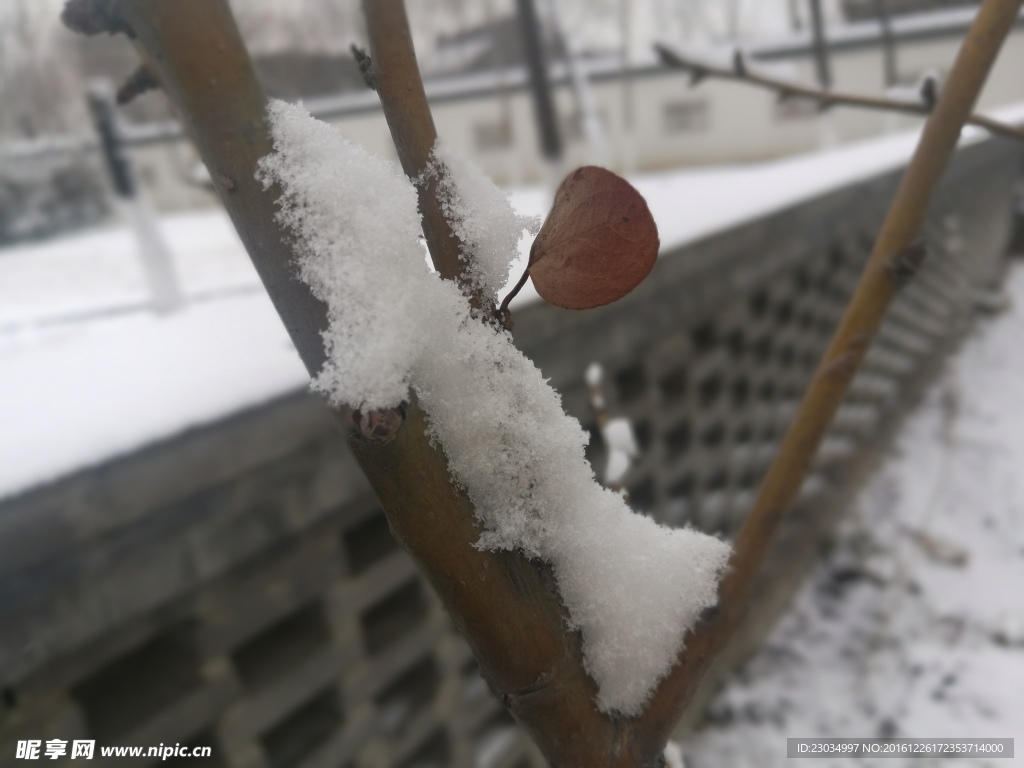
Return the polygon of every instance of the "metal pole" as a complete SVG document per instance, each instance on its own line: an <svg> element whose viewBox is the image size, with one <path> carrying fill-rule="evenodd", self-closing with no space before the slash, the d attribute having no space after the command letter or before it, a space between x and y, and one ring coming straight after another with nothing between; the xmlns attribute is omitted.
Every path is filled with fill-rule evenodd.
<svg viewBox="0 0 1024 768"><path fill-rule="evenodd" d="M604 167L608 162L608 156L603 129L590 85L588 72L577 47L575 38L566 29L562 21L558 6L559 0L547 0L549 16L564 50L565 62L568 68L582 130L588 146L590 162Z"/></svg>
<svg viewBox="0 0 1024 768"><path fill-rule="evenodd" d="M517 10L520 21L525 55L529 73L540 143L543 156L550 162L555 163L559 161L562 155L562 142L558 128L555 107L546 63L540 26L533 0L517 0Z"/></svg>
<svg viewBox="0 0 1024 768"><path fill-rule="evenodd" d="M888 0L874 0L875 9L879 20L883 53L885 85L891 87L897 84L898 78L895 43L889 9Z"/></svg>
<svg viewBox="0 0 1024 768"><path fill-rule="evenodd" d="M90 85L87 95L88 105L115 193L122 202L120 207L135 235L145 278L154 308L160 313L173 311L183 304L183 294L170 251L164 239L155 216L138 185L126 148L114 99L112 86L107 81L96 81Z"/></svg>
<svg viewBox="0 0 1024 768"><path fill-rule="evenodd" d="M134 198L137 193L137 183L126 152L123 137L119 128L116 110L109 83L97 82L90 85L87 95L87 101L94 126L100 142L100 147L114 191L120 198Z"/></svg>
<svg viewBox="0 0 1024 768"><path fill-rule="evenodd" d="M622 172L629 172L633 170L635 162L634 129L634 89L632 67L632 0L620 0L621 65L622 129L620 135L620 163Z"/></svg>
<svg viewBox="0 0 1024 768"><path fill-rule="evenodd" d="M819 84L824 90L831 87L832 81L827 44L825 37L823 16L821 4L821 0L809 0L812 20L813 41L814 53Z"/></svg>

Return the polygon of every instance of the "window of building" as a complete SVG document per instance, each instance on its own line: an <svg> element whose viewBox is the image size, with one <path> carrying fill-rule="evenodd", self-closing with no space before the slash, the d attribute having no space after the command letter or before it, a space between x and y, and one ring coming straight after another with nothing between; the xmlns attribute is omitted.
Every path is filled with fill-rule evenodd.
<svg viewBox="0 0 1024 768"><path fill-rule="evenodd" d="M793 96L782 100L776 101L774 111L775 119L780 122L810 120L816 118L821 112L821 102L817 99L806 97Z"/></svg>
<svg viewBox="0 0 1024 768"><path fill-rule="evenodd" d="M566 141L571 142L581 142L586 140L585 117L583 113L578 110L574 110L573 112L563 117L561 121L562 134ZM603 109L596 109L595 114L598 124L603 127L607 125L607 121L605 113Z"/></svg>
<svg viewBox="0 0 1024 768"><path fill-rule="evenodd" d="M684 100L664 103L662 108L663 122L663 129L666 134L686 133L707 131L709 127L708 104L703 100Z"/></svg>
<svg viewBox="0 0 1024 768"><path fill-rule="evenodd" d="M477 123L474 127L474 141L477 149L483 151L502 149L511 146L513 142L512 127L510 121L500 120L495 122Z"/></svg>

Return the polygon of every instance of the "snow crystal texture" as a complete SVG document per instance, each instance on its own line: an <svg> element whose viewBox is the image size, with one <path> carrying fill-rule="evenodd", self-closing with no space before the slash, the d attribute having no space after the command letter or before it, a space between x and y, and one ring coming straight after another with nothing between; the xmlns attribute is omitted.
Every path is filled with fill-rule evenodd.
<svg viewBox="0 0 1024 768"><path fill-rule="evenodd" d="M439 139L434 148L427 174L438 177L442 206L456 236L462 244L461 257L468 266L474 289L483 295L494 297L508 282L512 256L516 254L523 231L527 230L536 235L541 223L539 217L523 216L515 212L506 194L492 183L490 179L469 159L456 149L445 144Z"/></svg>
<svg viewBox="0 0 1024 768"><path fill-rule="evenodd" d="M483 531L478 547L515 550L551 562L571 626L582 633L585 667L597 684L599 708L629 716L639 713L657 682L672 668L685 636L703 609L715 603L717 579L728 557L727 544L693 530L671 530L631 511L620 495L598 485L584 456L587 434L562 409L560 399L532 362L516 349L507 333L472 319L468 300L453 282L442 280L425 265L418 242L420 227L414 188L393 166L355 146L299 108L275 101L269 109L276 150L260 163L260 179L281 185L280 218L294 236L301 276L330 308L325 343L330 360L313 384L335 403L364 408L394 406L413 390L429 418L431 437L444 448L453 476L472 499ZM489 230L503 194L485 189L482 174L454 173L451 199L460 234L468 245L493 249L480 273L482 284L493 287L500 283L517 251L507 217Z"/></svg>

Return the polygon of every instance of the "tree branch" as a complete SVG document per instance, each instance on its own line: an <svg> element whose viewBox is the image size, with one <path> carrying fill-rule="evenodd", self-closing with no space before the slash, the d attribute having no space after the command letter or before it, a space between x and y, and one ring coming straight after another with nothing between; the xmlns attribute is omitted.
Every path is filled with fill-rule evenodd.
<svg viewBox="0 0 1024 768"><path fill-rule="evenodd" d="M410 403L405 426L386 444L353 437L348 413L338 420L349 433L349 444L386 513L392 532L420 565L475 654L491 688L531 734L554 766L601 768L655 768L662 747L638 748L631 740L630 722L608 717L597 709L595 685L583 668L580 636L568 630L563 607L550 567L516 553L477 550L479 531L471 501L451 480L444 454L429 443L424 412ZM321 333L327 326L325 307L294 274L291 239L275 218L279 189L264 190L254 177L258 160L273 151L263 97L226 0L72 0L68 7L90 33L124 31L136 41L181 116L213 178L226 180L215 187L311 376L317 374L325 363ZM393 73L394 60L409 62L412 53L390 43L374 50L374 65L382 81L403 91L416 72ZM419 173L434 139L417 121L408 124L417 140L402 140ZM452 250L438 264L449 275L458 274ZM434 226L444 232L444 218Z"/></svg>
<svg viewBox="0 0 1024 768"><path fill-rule="evenodd" d="M741 54L737 52L734 66L730 68L703 61L663 44L656 44L655 48L664 63L691 73L694 84L708 77L749 83L776 92L781 99L799 97L815 100L824 109L836 106L844 106L924 116L931 114L934 105L923 101L919 103L889 98L837 92L804 85L772 76L756 70L747 65ZM993 134L1024 141L1024 127L1006 124L982 115L970 114L965 122L982 128Z"/></svg>
<svg viewBox="0 0 1024 768"><path fill-rule="evenodd" d="M894 198L854 294L765 477L752 508L736 538L731 566L720 586L718 608L690 636L679 663L659 687L639 725L641 741L666 739L691 699L711 659L724 644L739 621L756 576L778 524L795 499L821 441L895 294L922 262L924 251L914 243L934 192L1002 44L1016 20L1023 0L985 0L958 54L947 83L925 125L917 147Z"/></svg>
<svg viewBox="0 0 1024 768"><path fill-rule="evenodd" d="M1023 0L985 0L900 187L856 293L737 540L732 569L721 586L721 606L688 639L678 665L656 691L644 714L633 720L615 719L597 711L595 685L583 669L580 636L566 629L564 611L550 568L517 553L480 551L473 546L480 535L471 501L451 480L443 453L429 445L424 412L411 403L405 427L387 445L350 436L350 445L385 510L393 532L422 567L477 656L485 679L522 724L529 730L553 765L595 768L652 768L660 763L663 746L710 661L735 626L773 530L794 497L821 438L895 291L922 255L908 248L920 225L930 197L1000 45ZM71 0L66 15L84 32L127 32L153 64L154 73L177 108L216 184L217 190L309 372L317 375L325 362L321 333L327 325L325 308L294 275L290 239L275 218L278 190L265 191L254 177L257 161L272 150L263 96L225 0ZM376 81L406 173L421 177L435 139L400 0L367 2ZM420 202L433 258L443 276L459 280L464 266L434 188L421 184Z"/></svg>
<svg viewBox="0 0 1024 768"><path fill-rule="evenodd" d="M374 86L379 95L385 117L404 172L416 183L424 234L434 265L442 277L456 281L466 290L472 292L473 287L466 276L466 264L462 258L462 244L444 215L438 174L428 173L431 155L437 140L437 134L416 60L409 24L403 0L362 0L370 43ZM474 306L488 310L488 314L493 314L493 301L488 297L473 295Z"/></svg>
<svg viewBox="0 0 1024 768"><path fill-rule="evenodd" d="M549 566L526 561L520 553L481 553L472 546L480 533L474 522L442 538L416 544L418 534L439 535L435 527L419 525L420 531L400 530L393 520L392 527L399 539L409 543L438 587L435 575L444 573L470 549L477 560L498 560L517 583L533 584L530 591L545 596L540 616L535 605L520 606L518 619L526 623L519 637L540 630L559 651L559 658L542 656L501 627L488 648L474 641L472 622L492 621L506 610L497 607L487 590L480 591L479 600L459 614L449 602L450 591L438 590L460 628L473 647L486 677L499 697L533 737L554 766L654 766L664 745L637 752L625 723L600 712L596 706L596 686L584 669L581 640L577 632L568 632L558 591ZM373 80L404 171L418 186L424 233L431 255L440 274L471 290L459 241L443 211L438 174L425 174L437 136L418 68L403 0L363 0L373 64ZM417 483L416 474L396 465L390 472L395 481L382 493L395 495L396 502L415 490L401 487L407 479ZM502 684L503 667L527 664L534 677L526 686ZM475 295L474 304L487 310L483 320L494 315L491 299ZM409 426L419 433L426 425ZM535 595L526 595L528 603L536 599Z"/></svg>

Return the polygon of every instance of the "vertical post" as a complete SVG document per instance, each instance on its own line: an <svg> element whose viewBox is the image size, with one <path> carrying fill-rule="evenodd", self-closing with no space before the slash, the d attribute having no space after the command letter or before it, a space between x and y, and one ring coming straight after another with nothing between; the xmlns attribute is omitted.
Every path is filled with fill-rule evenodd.
<svg viewBox="0 0 1024 768"><path fill-rule="evenodd" d="M105 81L97 81L90 84L87 95L88 105L114 191L121 202L120 207L135 235L140 258L153 306L160 313L171 312L183 304L182 292L171 254L153 213L138 184L127 153L111 85Z"/></svg>
<svg viewBox="0 0 1024 768"><path fill-rule="evenodd" d="M490 63L497 77L497 89L502 137L502 152L504 159L507 183L516 184L520 181L520 164L516 147L516 136L514 128L514 120L508 84L508 65L501 47L493 38L489 53ZM493 33L496 28L493 0L485 0L484 5L485 24Z"/></svg>
<svg viewBox="0 0 1024 768"><path fill-rule="evenodd" d="M620 147L620 163L623 172L633 171L635 163L634 130L634 87L632 71L632 0L620 0L621 61L622 69L622 123Z"/></svg>
<svg viewBox="0 0 1024 768"><path fill-rule="evenodd" d="M563 48L565 61L568 68L582 130L588 146L589 162L603 166L608 162L607 150L603 129L590 85L589 75L581 58L574 36L566 29L559 12L558 4L559 0L547 0L548 11L553 26Z"/></svg>
<svg viewBox="0 0 1024 768"><path fill-rule="evenodd" d="M726 13L726 34L728 39L735 43L739 41L740 37L740 14L741 12L739 0L727 0L725 9Z"/></svg>
<svg viewBox="0 0 1024 768"><path fill-rule="evenodd" d="M810 4L813 38L813 46L819 85L826 90L831 87L832 81L828 51L824 28L824 23L821 0L809 0Z"/></svg>
<svg viewBox="0 0 1024 768"><path fill-rule="evenodd" d="M887 88L896 85L898 81L895 42L889 10L888 0L874 0L876 14L879 20L882 47L885 84Z"/></svg>
<svg viewBox="0 0 1024 768"><path fill-rule="evenodd" d="M88 106L100 144L106 167L114 190L118 197L127 199L135 197L137 193L137 183L126 152L109 83L98 81L91 84L87 93Z"/></svg>
<svg viewBox="0 0 1024 768"><path fill-rule="evenodd" d="M803 23L800 16L798 0L788 0L788 11L791 27L793 31L801 31L803 28Z"/></svg>
<svg viewBox="0 0 1024 768"><path fill-rule="evenodd" d="M533 0L517 0L517 6L534 103L534 107L542 153L545 159L552 164L558 163L562 156L562 142L558 128L556 114L540 26Z"/></svg>

